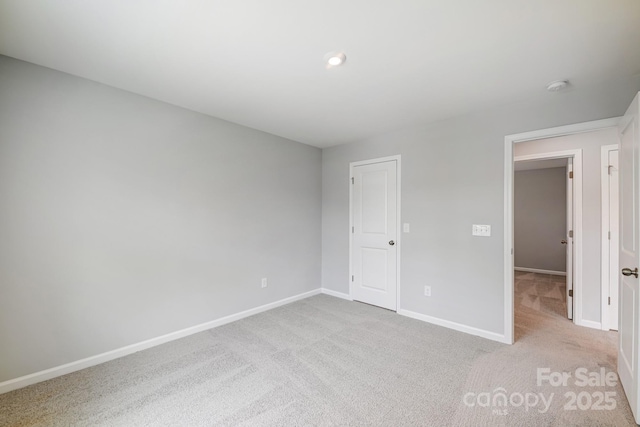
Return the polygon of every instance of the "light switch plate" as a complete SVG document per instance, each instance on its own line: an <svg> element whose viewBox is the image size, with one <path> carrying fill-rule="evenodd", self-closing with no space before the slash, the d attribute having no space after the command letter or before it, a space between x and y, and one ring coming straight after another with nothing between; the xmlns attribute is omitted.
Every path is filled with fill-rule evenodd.
<svg viewBox="0 0 640 427"><path fill-rule="evenodd" d="M410 231L410 227L409 223L404 223L403 226L403 232L405 233L409 233Z"/></svg>
<svg viewBox="0 0 640 427"><path fill-rule="evenodd" d="M487 237L491 236L491 226L489 225L478 225L474 224L472 227L472 235L475 236L480 236Z"/></svg>

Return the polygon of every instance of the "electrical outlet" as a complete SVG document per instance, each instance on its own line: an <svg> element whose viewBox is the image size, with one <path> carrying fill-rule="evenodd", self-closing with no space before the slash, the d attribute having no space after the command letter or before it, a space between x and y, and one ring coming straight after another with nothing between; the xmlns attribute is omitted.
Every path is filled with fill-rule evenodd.
<svg viewBox="0 0 640 427"><path fill-rule="evenodd" d="M424 286L424 295L428 297L432 296L431 295L431 286Z"/></svg>
<svg viewBox="0 0 640 427"><path fill-rule="evenodd" d="M474 224L472 227L472 234L473 236L477 236L490 237L491 235L491 226L489 225L478 225Z"/></svg>
<svg viewBox="0 0 640 427"><path fill-rule="evenodd" d="M261 282L261 286L262 288L266 288L268 283L267 280L267 278L262 278Z"/></svg>

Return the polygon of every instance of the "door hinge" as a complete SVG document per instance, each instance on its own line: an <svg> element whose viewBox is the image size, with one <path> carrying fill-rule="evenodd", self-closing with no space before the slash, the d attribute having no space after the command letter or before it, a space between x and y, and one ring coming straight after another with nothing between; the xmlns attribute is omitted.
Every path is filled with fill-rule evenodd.
<svg viewBox="0 0 640 427"><path fill-rule="evenodd" d="M568 232L570 238L573 238L573 230L569 230L569 234Z"/></svg>
<svg viewBox="0 0 640 427"><path fill-rule="evenodd" d="M569 297L573 297L573 289L572 289L568 291Z"/></svg>
<svg viewBox="0 0 640 427"><path fill-rule="evenodd" d="M613 166L614 165L608 165L608 175L611 175L611 170Z"/></svg>
<svg viewBox="0 0 640 427"><path fill-rule="evenodd" d="M573 171L570 171L569 174L569 178L572 179L573 177Z"/></svg>
<svg viewBox="0 0 640 427"><path fill-rule="evenodd" d="M352 225L352 233L354 233L354 228Z"/></svg>
<svg viewBox="0 0 640 427"><path fill-rule="evenodd" d="M354 184L354 177L351 177L351 183Z"/></svg>
<svg viewBox="0 0 640 427"><path fill-rule="evenodd" d="M352 274L352 283L354 280L354 276Z"/></svg>
<svg viewBox="0 0 640 427"><path fill-rule="evenodd" d="M611 240L611 233L609 230L608 235L608 240Z"/></svg>
<svg viewBox="0 0 640 427"><path fill-rule="evenodd" d="M612 298L608 297L608 305L611 305L611 299Z"/></svg>

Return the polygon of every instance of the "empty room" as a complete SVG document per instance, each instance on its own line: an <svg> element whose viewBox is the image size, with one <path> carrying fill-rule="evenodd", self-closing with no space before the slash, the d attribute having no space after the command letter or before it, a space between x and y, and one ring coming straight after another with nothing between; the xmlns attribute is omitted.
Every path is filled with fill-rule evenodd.
<svg viewBox="0 0 640 427"><path fill-rule="evenodd" d="M430 0L297 2L293 1L0 0L0 426L564 426L626 426L640 422L640 46L640 3L636 0L440 1Z"/></svg>

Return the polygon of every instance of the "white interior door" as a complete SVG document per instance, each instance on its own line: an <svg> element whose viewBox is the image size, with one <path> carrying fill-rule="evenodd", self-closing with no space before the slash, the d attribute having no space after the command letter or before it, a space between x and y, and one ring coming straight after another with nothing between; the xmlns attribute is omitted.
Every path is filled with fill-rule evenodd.
<svg viewBox="0 0 640 427"><path fill-rule="evenodd" d="M566 206L566 245L566 291L567 315L569 319L573 319L573 290L574 250L574 241L573 222L574 213L573 202L574 198L573 191L573 158L568 158L567 171L567 186L566 195L567 199Z"/></svg>
<svg viewBox="0 0 640 427"><path fill-rule="evenodd" d="M352 225L351 268L351 297L355 300L396 311L397 283L397 231L398 175L398 161L394 160L352 165L352 182L351 203Z"/></svg>
<svg viewBox="0 0 640 427"><path fill-rule="evenodd" d="M620 246L619 261L622 272L620 279L620 285L618 371L620 379L636 421L640 422L640 397L638 391L638 383L639 317L638 313L640 293L637 273L640 262L639 238L640 220L640 206L639 199L640 183L638 170L640 159L639 108L639 97L637 94L620 123L619 177L620 183Z"/></svg>
<svg viewBox="0 0 640 427"><path fill-rule="evenodd" d="M609 329L618 330L619 279L620 275L619 264L619 167L618 150L612 150L608 152L608 176L609 198L608 202L609 216L609 238L608 242L609 246L609 281L609 294L607 303L609 308Z"/></svg>

